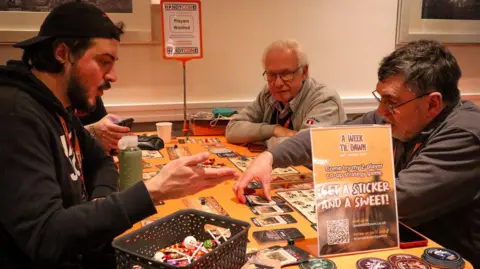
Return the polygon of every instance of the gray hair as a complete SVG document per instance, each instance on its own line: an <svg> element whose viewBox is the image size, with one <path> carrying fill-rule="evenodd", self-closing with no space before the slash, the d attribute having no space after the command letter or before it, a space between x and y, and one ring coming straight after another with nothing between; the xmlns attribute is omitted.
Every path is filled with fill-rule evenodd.
<svg viewBox="0 0 480 269"><path fill-rule="evenodd" d="M297 63L299 67L300 65L304 66L309 64L307 55L305 53L302 49L300 43L294 40L284 39L286 40L278 40L273 42L268 46L265 48L262 60L263 67L265 67L265 63L267 54L271 51L275 49L281 49L290 50L294 52L295 52L297 59Z"/></svg>

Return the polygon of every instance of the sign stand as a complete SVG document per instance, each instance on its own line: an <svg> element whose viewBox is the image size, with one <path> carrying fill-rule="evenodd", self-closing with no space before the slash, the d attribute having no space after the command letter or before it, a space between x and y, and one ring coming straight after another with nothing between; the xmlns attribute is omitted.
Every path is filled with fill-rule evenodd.
<svg viewBox="0 0 480 269"><path fill-rule="evenodd" d="M181 0L177 1L161 0L161 15L162 25L163 47L163 55L164 59L178 60L182 62L183 70L183 84L184 88L183 92L184 96L184 121L183 132L186 137L189 131L187 112L186 65L186 61L203 58L202 26L201 21L201 2L197 0Z"/></svg>

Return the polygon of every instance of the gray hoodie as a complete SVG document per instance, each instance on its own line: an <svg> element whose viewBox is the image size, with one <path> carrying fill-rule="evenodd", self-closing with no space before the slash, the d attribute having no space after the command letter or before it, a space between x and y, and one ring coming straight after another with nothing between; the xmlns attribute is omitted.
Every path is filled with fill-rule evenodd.
<svg viewBox="0 0 480 269"><path fill-rule="evenodd" d="M333 90L328 88L311 78L307 78L298 94L288 103L293 113L292 120L294 130L297 131L316 126L323 126L342 123L346 118L342 104L339 95ZM226 129L226 138L229 143L234 143L239 144L265 140L272 137L275 125L270 123L272 115L275 110L273 105L275 101L266 85L254 102L245 108L230 121Z"/></svg>
<svg viewBox="0 0 480 269"><path fill-rule="evenodd" d="M399 220L412 227L443 246L455 250L472 263L475 268L480 268L480 108L468 101L460 103L451 110L446 109L431 122L418 136L411 141L406 143L394 139L394 146L403 148L407 156L417 142L421 142L422 146L418 149L412 157L400 162L396 162L395 172L397 177L397 193L399 216ZM274 157L273 167L284 167L290 165L298 165L311 164L311 153L310 132L300 132L297 136L284 142L270 151ZM345 124L381 124L386 122L374 111L366 114L361 118Z"/></svg>

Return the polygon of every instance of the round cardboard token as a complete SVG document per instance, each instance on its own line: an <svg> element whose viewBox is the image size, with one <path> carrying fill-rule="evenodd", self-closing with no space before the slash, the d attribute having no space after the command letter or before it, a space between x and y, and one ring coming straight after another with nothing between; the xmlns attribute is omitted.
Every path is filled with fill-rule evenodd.
<svg viewBox="0 0 480 269"><path fill-rule="evenodd" d="M328 259L324 258L318 258L314 259L310 259L308 262L302 263L300 264L300 268L305 269L335 269L337 268L334 262Z"/></svg>
<svg viewBox="0 0 480 269"><path fill-rule="evenodd" d="M392 264L389 262L385 260L377 258L373 258L369 257L367 258L365 258L358 260L356 264L357 268L358 269L366 269L375 268L390 269L394 269Z"/></svg>
<svg viewBox="0 0 480 269"><path fill-rule="evenodd" d="M425 249L424 254L433 259L442 261L455 262L459 261L462 259L460 255L454 251L448 249L442 248L429 248Z"/></svg>
<svg viewBox="0 0 480 269"><path fill-rule="evenodd" d="M435 259L431 257L424 253L422 256L423 261L432 266L440 268L444 268L459 269L464 268L465 264L465 263L463 259L461 259L457 261L450 261Z"/></svg>
<svg viewBox="0 0 480 269"><path fill-rule="evenodd" d="M431 266L421 260L417 259L399 259L401 260L397 260L395 264L394 262L395 267L399 269L431 269Z"/></svg>
<svg viewBox="0 0 480 269"><path fill-rule="evenodd" d="M390 263L395 264L397 261L407 259L413 259L422 260L419 257L408 254L392 254L387 258Z"/></svg>

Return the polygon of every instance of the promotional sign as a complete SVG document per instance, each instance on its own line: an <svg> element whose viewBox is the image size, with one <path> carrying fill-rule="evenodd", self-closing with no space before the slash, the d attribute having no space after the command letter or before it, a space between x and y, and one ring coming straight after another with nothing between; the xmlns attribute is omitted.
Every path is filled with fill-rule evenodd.
<svg viewBox="0 0 480 269"><path fill-rule="evenodd" d="M364 126L336 126L311 129L313 167L314 171L315 195L319 256L330 255L339 255L383 249L398 248L399 244L398 222L391 131L390 126L366 125Z"/></svg>
<svg viewBox="0 0 480 269"><path fill-rule="evenodd" d="M191 59L203 58L201 19L201 5L200 1L165 1L161 0L161 7L162 28L163 42L163 55L165 59L174 59L184 61Z"/></svg>

